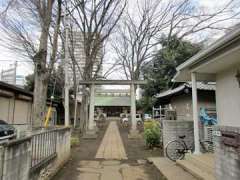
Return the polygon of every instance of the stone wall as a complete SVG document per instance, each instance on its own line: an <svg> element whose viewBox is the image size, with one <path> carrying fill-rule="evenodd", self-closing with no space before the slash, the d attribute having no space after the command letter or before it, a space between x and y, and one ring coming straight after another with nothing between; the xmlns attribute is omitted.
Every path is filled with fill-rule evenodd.
<svg viewBox="0 0 240 180"><path fill-rule="evenodd" d="M32 156L32 136L15 140L0 144L0 180L44 180L49 179L56 174L56 173L68 160L70 156L70 143L71 133L70 128L60 128L56 130L56 157L50 161L47 162L40 167L41 168L35 169L31 168Z"/></svg>
<svg viewBox="0 0 240 180"><path fill-rule="evenodd" d="M178 135L179 136L185 135L186 136L185 140L188 146L188 147L193 145L194 140L193 129L193 121L188 121L170 120L163 120L162 127L163 144L164 150L165 151L165 148L168 142L174 140L178 139ZM165 154L165 152L163 153Z"/></svg>
<svg viewBox="0 0 240 180"><path fill-rule="evenodd" d="M56 148L57 158L54 159L54 161L50 163L47 167L41 170L40 175L38 178L35 179L42 180L51 179L65 163L69 160L70 156L70 148L71 146L70 141L71 135L70 128L62 128L64 129L59 130L58 132L57 139L57 143ZM67 131L65 130L67 129Z"/></svg>
<svg viewBox="0 0 240 180"><path fill-rule="evenodd" d="M31 137L27 137L29 138L24 138L19 140L15 140L8 143L3 144L0 148L1 157L0 161L1 165L0 175L1 173L0 179L3 180L28 180L29 176L30 167L31 161Z"/></svg>
<svg viewBox="0 0 240 180"><path fill-rule="evenodd" d="M215 148L215 169L217 180L239 180L240 178L240 146L238 147L232 147L228 145L226 145L223 141L223 137L224 139L223 133L233 133L236 135L238 134L240 137L240 127L219 126L214 128L215 136L214 135ZM231 139L234 140L234 138L229 136ZM234 144L237 145L236 141ZM239 144L239 140L238 138L238 142Z"/></svg>

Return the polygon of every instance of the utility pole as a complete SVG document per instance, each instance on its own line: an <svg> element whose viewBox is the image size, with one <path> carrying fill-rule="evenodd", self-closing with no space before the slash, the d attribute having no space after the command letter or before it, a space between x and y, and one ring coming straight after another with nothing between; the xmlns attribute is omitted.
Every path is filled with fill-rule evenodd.
<svg viewBox="0 0 240 180"><path fill-rule="evenodd" d="M64 64L65 80L65 84L64 88L65 94L64 102L65 114L65 126L69 126L69 84L68 71L69 71L68 67L69 55L69 27L67 13L67 6L66 4L65 17L65 60Z"/></svg>
<svg viewBox="0 0 240 180"><path fill-rule="evenodd" d="M17 61L15 61L14 67L13 80L14 85L16 85L16 78L17 74L16 76L17 72Z"/></svg>

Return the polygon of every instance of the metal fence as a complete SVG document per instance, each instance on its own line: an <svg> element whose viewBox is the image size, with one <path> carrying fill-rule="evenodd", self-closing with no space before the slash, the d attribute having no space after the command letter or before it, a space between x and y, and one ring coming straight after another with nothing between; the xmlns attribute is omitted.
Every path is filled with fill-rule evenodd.
<svg viewBox="0 0 240 180"><path fill-rule="evenodd" d="M58 133L56 129L52 129L54 130L49 130L37 133L32 135L32 151L31 168L36 168L46 163L52 159L56 157L57 133Z"/></svg>

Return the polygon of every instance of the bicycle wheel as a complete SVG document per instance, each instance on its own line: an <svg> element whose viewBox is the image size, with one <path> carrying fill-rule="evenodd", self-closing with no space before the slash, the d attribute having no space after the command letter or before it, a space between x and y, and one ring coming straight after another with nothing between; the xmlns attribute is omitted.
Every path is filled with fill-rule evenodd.
<svg viewBox="0 0 240 180"><path fill-rule="evenodd" d="M176 140L169 142L166 147L165 152L166 152L166 156L171 160L174 161L183 159L185 155L186 148L183 144L183 143L177 140Z"/></svg>

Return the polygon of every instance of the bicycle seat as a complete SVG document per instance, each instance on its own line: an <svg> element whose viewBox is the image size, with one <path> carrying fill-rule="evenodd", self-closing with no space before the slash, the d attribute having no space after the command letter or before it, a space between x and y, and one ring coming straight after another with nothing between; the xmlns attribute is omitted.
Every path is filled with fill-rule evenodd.
<svg viewBox="0 0 240 180"><path fill-rule="evenodd" d="M183 135L178 137L181 139L183 139L187 136Z"/></svg>

